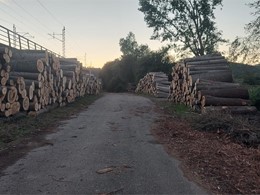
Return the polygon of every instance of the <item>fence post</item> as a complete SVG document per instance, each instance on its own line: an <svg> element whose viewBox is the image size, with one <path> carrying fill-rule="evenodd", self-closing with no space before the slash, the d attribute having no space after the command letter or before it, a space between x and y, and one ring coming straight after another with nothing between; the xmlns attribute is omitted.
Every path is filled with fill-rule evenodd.
<svg viewBox="0 0 260 195"><path fill-rule="evenodd" d="M19 43L20 51L22 48L21 41L21 37L19 36L18 35L19 39Z"/></svg>
<svg viewBox="0 0 260 195"><path fill-rule="evenodd" d="M28 39L27 40L28 49L30 50L30 43Z"/></svg>
<svg viewBox="0 0 260 195"><path fill-rule="evenodd" d="M9 47L11 47L11 46L10 33L8 29L7 31L8 39Z"/></svg>

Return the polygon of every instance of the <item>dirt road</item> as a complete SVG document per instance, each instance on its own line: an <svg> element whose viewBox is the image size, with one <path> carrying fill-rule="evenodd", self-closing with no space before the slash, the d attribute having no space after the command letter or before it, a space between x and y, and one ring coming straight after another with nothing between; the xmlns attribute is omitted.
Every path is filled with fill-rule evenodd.
<svg viewBox="0 0 260 195"><path fill-rule="evenodd" d="M97 194L101 193L108 194L113 194L117 193L122 194L201 194L206 192L193 183L184 178L181 171L178 167L179 163L165 152L162 146L156 142L150 131L154 122L159 116L155 109L155 105L148 99L143 97L127 94L106 94L89 107L87 110L74 117L69 120L63 122L56 133L49 134L46 138L50 144L33 150L4 171L5 175L0 178L0 194L7 194L11 193L20 194L37 194L41 193L70 194Z"/></svg>

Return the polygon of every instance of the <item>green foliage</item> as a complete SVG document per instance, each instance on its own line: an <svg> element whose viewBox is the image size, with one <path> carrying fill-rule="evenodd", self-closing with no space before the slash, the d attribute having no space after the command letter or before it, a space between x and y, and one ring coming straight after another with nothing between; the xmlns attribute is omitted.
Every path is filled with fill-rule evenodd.
<svg viewBox="0 0 260 195"><path fill-rule="evenodd" d="M258 85L260 74L260 67L259 65L255 65L255 66L245 64L237 63L230 63L229 66L231 68L233 76L236 81L241 81L241 83L252 85Z"/></svg>
<svg viewBox="0 0 260 195"><path fill-rule="evenodd" d="M250 99L252 100L254 105L256 106L259 111L260 109L260 86L256 86L258 87L254 87L250 88L249 92L250 94Z"/></svg>
<svg viewBox="0 0 260 195"><path fill-rule="evenodd" d="M177 51L181 53L186 52L192 53L196 56L199 56L207 54L212 53L216 51L218 43L226 41L221 38L222 34L216 27L215 20L214 11L216 7L222 5L222 0L139 0L140 7L139 10L144 13L144 18L148 26L154 29L153 39L160 39L163 41L169 41L174 42L173 46Z"/></svg>
<svg viewBox="0 0 260 195"><path fill-rule="evenodd" d="M122 92L127 90L128 83L137 84L139 80L143 77L149 72L158 71L162 71L167 74L171 74L171 69L173 65L169 56L168 55L168 51L171 47L165 47L157 51L152 51L145 45L139 45L135 39L134 33L130 32L126 38L121 38L119 44L121 50L123 54L120 59L117 59L111 62L106 63L102 69L100 75L103 81L103 86L106 91L113 92Z"/></svg>
<svg viewBox="0 0 260 195"><path fill-rule="evenodd" d="M244 78L243 83L250 85L260 85L260 76L259 76L256 74L248 74L250 75L246 75Z"/></svg>
<svg viewBox="0 0 260 195"><path fill-rule="evenodd" d="M249 89L250 99L257 108L259 111L260 109L260 65L255 65L255 66L243 64L235 63L230 63L229 65L232 71L234 79L237 81L239 81Z"/></svg>
<svg viewBox="0 0 260 195"><path fill-rule="evenodd" d="M130 32L129 33L126 38L121 38L119 42L121 52L123 53L123 56L127 56L129 55L137 57L140 57L150 52L149 47L146 45L141 45L139 46L135 38L135 37L134 33Z"/></svg>
<svg viewBox="0 0 260 195"><path fill-rule="evenodd" d="M165 111L169 114L172 115L179 117L185 117L185 118L191 114L192 114L190 107L187 106L183 104L176 104L172 102L166 101L157 101L157 104Z"/></svg>
<svg viewBox="0 0 260 195"><path fill-rule="evenodd" d="M245 37L236 37L236 38L231 44L229 51L229 59L232 61L237 61L239 62L256 64L260 62L260 0L256 0L255 2L247 4L256 11L251 14L256 17L253 21L249 22L245 27L246 33L247 31L247 36Z"/></svg>

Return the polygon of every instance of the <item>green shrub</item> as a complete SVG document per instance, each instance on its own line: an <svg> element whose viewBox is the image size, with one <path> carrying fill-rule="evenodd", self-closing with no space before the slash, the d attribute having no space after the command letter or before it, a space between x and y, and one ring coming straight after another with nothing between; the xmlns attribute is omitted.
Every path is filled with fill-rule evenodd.
<svg viewBox="0 0 260 195"><path fill-rule="evenodd" d="M260 85L260 76L255 74L250 74L246 76L243 78L243 83L250 85Z"/></svg>
<svg viewBox="0 0 260 195"><path fill-rule="evenodd" d="M250 98L255 106L256 106L259 111L260 109L260 86L256 86L258 87L252 87L250 90L249 88Z"/></svg>

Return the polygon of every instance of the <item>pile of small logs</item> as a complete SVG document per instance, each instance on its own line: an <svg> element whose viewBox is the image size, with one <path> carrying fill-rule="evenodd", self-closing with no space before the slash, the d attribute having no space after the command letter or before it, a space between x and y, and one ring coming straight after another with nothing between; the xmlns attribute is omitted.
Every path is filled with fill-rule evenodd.
<svg viewBox="0 0 260 195"><path fill-rule="evenodd" d="M12 51L9 48L2 46L0 48L0 76L1 80L0 91L0 115L5 116L9 116L14 113L14 114L19 112L20 110L20 104L18 96L18 91L13 81L9 79L10 77L11 66L10 63L12 55ZM21 92L21 87L20 90Z"/></svg>
<svg viewBox="0 0 260 195"><path fill-rule="evenodd" d="M219 54L215 54L213 55L209 55L185 59L174 66L172 74L173 79L170 86L170 92L169 99L177 103L182 103L188 105L194 109L204 113L212 111L218 111L225 110L234 113L252 113L256 112L256 108L250 103L248 90L237 83L233 82L232 72L229 68L227 60Z"/></svg>
<svg viewBox="0 0 260 195"><path fill-rule="evenodd" d="M169 87L171 83L168 81L168 77L165 73L161 72L149 72L151 73L147 73L146 76L141 79L140 80L136 88L135 92L138 93L143 93L150 94L158 98L166 98L168 97L170 88Z"/></svg>
<svg viewBox="0 0 260 195"><path fill-rule="evenodd" d="M54 55L45 51L33 50L24 50L10 49L6 47L0 47L1 89L0 114L7 117L15 114L21 111L34 112L39 111L49 105L56 104L62 106L74 101L78 97L88 94L98 94L100 91L100 81L92 75L87 74L83 71L81 63L74 58L58 58Z"/></svg>

